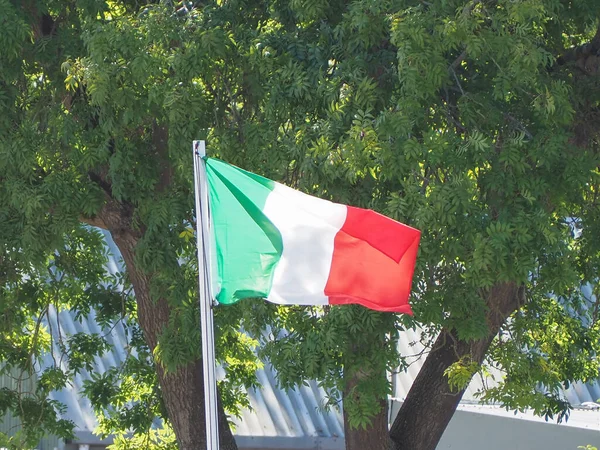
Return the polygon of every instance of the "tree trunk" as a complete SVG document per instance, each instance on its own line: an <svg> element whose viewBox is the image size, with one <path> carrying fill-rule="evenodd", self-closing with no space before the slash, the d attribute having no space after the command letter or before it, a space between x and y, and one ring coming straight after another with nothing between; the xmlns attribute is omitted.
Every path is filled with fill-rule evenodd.
<svg viewBox="0 0 600 450"><path fill-rule="evenodd" d="M384 398L379 401L381 409L379 413L374 417L369 425L365 428L354 429L350 426L346 410L343 411L344 423L345 446L346 450L388 450L390 446L390 440L388 434L388 400ZM356 376L346 381L343 395L345 399L352 395L352 391L358 382Z"/></svg>
<svg viewBox="0 0 600 450"><path fill-rule="evenodd" d="M365 385L382 385L387 383L386 359L377 356L385 341L385 331L379 330L374 339L367 339L362 335L358 334L350 337L349 352L344 361L343 415L344 421L345 450L389 450L390 444L388 421L388 400L387 395L383 390L377 401L380 410L366 427L352 428L349 419L349 404L361 404L361 383L363 391ZM372 362L366 366L362 363L356 363L361 360ZM361 354L365 359L356 357Z"/></svg>
<svg viewBox="0 0 600 450"><path fill-rule="evenodd" d="M160 364L156 364L158 378L168 415L176 435L180 450L206 449L204 398L202 364L199 360L185 366L179 367L177 371L166 373ZM139 239L131 225L131 214L121 205L115 205L116 202L108 202L99 216L106 228L111 234L122 255L128 274L133 286L138 307L138 319L146 341L151 351L155 349L159 338L169 319L170 307L165 299L153 300L150 295L150 277L138 269L135 259L135 247ZM226 415L220 400L218 405L220 449L225 450L237 450L237 445L228 424Z"/></svg>
<svg viewBox="0 0 600 450"><path fill-rule="evenodd" d="M453 392L448 384L445 374L446 369L463 358L481 364L493 339L508 316L523 304L524 290L513 283L496 284L488 294L487 301L488 311L486 316L489 333L485 338L468 342L460 341L455 330L443 329L433 346L410 390L390 430L390 436L392 440L391 450L434 450L442 436L456 409L465 391Z"/></svg>

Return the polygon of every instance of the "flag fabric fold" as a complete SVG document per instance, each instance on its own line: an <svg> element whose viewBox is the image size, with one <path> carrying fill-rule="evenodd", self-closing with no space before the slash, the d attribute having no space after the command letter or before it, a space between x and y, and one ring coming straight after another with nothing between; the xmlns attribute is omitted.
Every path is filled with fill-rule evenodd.
<svg viewBox="0 0 600 450"><path fill-rule="evenodd" d="M215 242L219 291L216 298L220 303L231 304L245 298L260 297L277 304L312 305L360 304L371 309L413 314L408 302L420 236L419 231L372 211L339 204L311 196L213 158L206 158L213 235Z"/></svg>

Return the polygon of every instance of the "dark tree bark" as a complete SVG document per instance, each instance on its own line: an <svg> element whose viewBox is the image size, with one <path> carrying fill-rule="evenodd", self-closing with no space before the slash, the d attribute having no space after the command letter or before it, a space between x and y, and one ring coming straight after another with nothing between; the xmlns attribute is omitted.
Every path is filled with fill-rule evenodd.
<svg viewBox="0 0 600 450"><path fill-rule="evenodd" d="M85 220L88 222L106 229L110 232L123 257L135 294L138 307L138 319L146 341L151 351L155 349L160 335L168 322L170 314L170 307L165 299L153 300L150 295L150 277L138 268L135 259L135 247L141 236L133 227L131 221L133 209L119 204L113 200L108 200L96 220ZM181 450L206 449L203 377L201 360L198 360L185 366L179 367L177 371L166 373L160 364L156 364L158 377L164 402ZM224 450L237 450L237 445L228 424L226 415L220 401L218 403L220 448Z"/></svg>
<svg viewBox="0 0 600 450"><path fill-rule="evenodd" d="M487 298L488 312L486 316L488 328L488 335L482 339L466 342L458 339L456 331L443 329L428 355L401 408L390 429L391 450L435 450L465 391L454 392L448 384L444 371L463 357L481 364L493 339L508 316L521 306L524 300L524 290L513 283L497 284L489 292Z"/></svg>
<svg viewBox="0 0 600 450"><path fill-rule="evenodd" d="M388 403L387 399L383 398L379 402L381 408L379 413L374 417L369 425L365 428L354 429L350 426L346 412L344 410L344 424L345 446L346 450L388 450L390 446L390 441L388 433ZM343 394L345 399L353 394L353 389L356 385L358 380L357 375L347 380ZM382 375L385 377L385 371Z"/></svg>
<svg viewBox="0 0 600 450"><path fill-rule="evenodd" d="M590 42L567 50L556 59L556 64L559 66L572 63L584 73L587 74L598 74L600 70L600 25L596 31L595 35Z"/></svg>
<svg viewBox="0 0 600 450"><path fill-rule="evenodd" d="M350 424L348 410L345 406L352 402L360 402L360 389L356 389L361 384L370 383L383 384L387 382L387 372L385 358L364 358L375 362L371 365L357 364L356 355L375 356L385 344L385 333L380 331L378 338L380 346L373 344L374 340L365 340L363 335L354 335L351 339L344 364L344 387L342 392L344 405L343 411L345 443L345 450L387 450L390 446L388 423L388 399L384 392L378 400L379 411L366 427L352 428Z"/></svg>

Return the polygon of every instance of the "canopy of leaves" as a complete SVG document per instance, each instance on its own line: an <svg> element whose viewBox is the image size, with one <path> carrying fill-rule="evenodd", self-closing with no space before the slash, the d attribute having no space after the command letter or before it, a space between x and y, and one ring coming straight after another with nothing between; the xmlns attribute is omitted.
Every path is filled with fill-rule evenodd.
<svg viewBox="0 0 600 450"><path fill-rule="evenodd" d="M26 365L52 346L40 322L50 305L85 315L92 307L105 312L107 322L124 316L135 329L136 309L128 295L112 292L127 285L127 278L114 282L101 269L105 252L95 231L85 228L110 201L132 210L131 227L141 233L135 256L141 268L152 275L153 296L167 299L174 312L153 356L169 370L199 357L193 246L186 229L194 219L190 145L193 139L206 138L210 154L315 195L376 210L423 230L414 288L414 316L434 336L441 327L454 328L464 341L487 334L485 292L498 282L514 282L526 287L527 303L509 320L491 349L489 363L501 367L508 375L484 397L514 408L533 406L538 413L559 414L569 408L558 396L561 384L598 376L598 304L577 294L581 285L597 279L600 250L598 118L598 68L595 0L443 0L428 2L414 0L240 0L193 2L0 0L0 108L0 227L3 327L1 357L9 367ZM403 367L395 348L398 330L414 321L352 307L321 311L248 303L217 311L219 358L228 367L225 395L230 408L243 399L240 386L250 384L256 365L249 340L239 332L241 324L256 337L268 341L263 353L277 366L284 386L315 376L331 391L333 403L344 388L344 372L359 376L360 401L345 402L353 425L365 425L378 410L377 401L391 389L381 370ZM154 416L163 417L149 354L140 340L129 369L110 371L94 380L87 391L100 411L108 411L102 432L148 429ZM66 350L71 364L66 372L51 372L39 389L58 389L104 347L101 337L72 337ZM465 361L453 382L462 385L478 368ZM68 433L66 424L39 421L46 431ZM152 405L141 421L128 401ZM118 380L121 386L141 386L139 391L103 392ZM130 378L138 370L144 380Z"/></svg>

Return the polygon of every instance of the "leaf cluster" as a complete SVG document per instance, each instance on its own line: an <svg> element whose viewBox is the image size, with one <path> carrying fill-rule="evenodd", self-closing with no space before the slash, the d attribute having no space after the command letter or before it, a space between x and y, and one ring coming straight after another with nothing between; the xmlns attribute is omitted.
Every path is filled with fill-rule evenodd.
<svg viewBox="0 0 600 450"><path fill-rule="evenodd" d="M499 365L507 377L488 397L514 408L533 403L537 412L566 410L558 396L559 386L597 375L597 296L588 298L586 309L574 291L597 280L600 250L599 163L597 132L598 81L588 64L564 63L564 55L592 40L597 26L594 0L484 1L450 0L427 2L407 0L170 2L39 0L32 12L10 0L1 0L0 69L0 277L3 286L1 359L21 370L55 346L42 318L52 310L70 309L84 319L94 310L103 326L125 317L138 360L91 382L87 390L105 414L103 432L149 428L153 414L163 418L155 378L150 377L151 358L169 372L199 356L193 240L184 232L194 224L190 145L193 139L208 138L210 154L322 198L377 210L423 231L412 300L416 321L354 308L280 308L255 302L221 310L216 314L218 357L225 367L224 398L232 412L245 401L242 386L254 384L256 342L264 343L264 354L279 371L282 385L291 386L310 376L319 379L335 403L345 391L351 424L363 426L391 388L383 373L402 369L406 364L395 348L399 330L425 322L432 337L444 326L466 341L486 337L487 291L497 283L513 282L526 288L527 304L509 320L492 346L489 364ZM97 235L79 224L96 223L109 204L128 211L127 231L138 238L135 261L150 281L153 300L167 302L172 314L152 356L143 343L126 274L111 278L104 274L105 253ZM83 370L107 348L101 336L74 336L61 344L72 356L70 370ZM448 373L458 388L477 370L466 360ZM131 371L139 362L148 376L142 384ZM65 379L48 373L47 386L59 386ZM132 403L109 386L121 385ZM157 443L164 437L146 434Z"/></svg>

